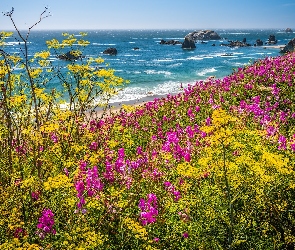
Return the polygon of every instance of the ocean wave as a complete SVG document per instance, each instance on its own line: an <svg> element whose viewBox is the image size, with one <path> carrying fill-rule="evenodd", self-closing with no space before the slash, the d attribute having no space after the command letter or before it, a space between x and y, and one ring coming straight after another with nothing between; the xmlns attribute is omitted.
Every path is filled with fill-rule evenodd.
<svg viewBox="0 0 295 250"><path fill-rule="evenodd" d="M196 74L199 76L204 76L208 74L208 73L212 73L218 71L214 68L208 68L204 69Z"/></svg>
<svg viewBox="0 0 295 250"><path fill-rule="evenodd" d="M144 73L153 75L154 74L163 74L167 76L170 75L172 75L172 73L168 71L164 71L160 70L161 71L153 70L145 70Z"/></svg>
<svg viewBox="0 0 295 250"><path fill-rule="evenodd" d="M156 59L151 61L158 62L170 62L175 61L175 59L169 58L165 59Z"/></svg>
<svg viewBox="0 0 295 250"><path fill-rule="evenodd" d="M186 59L191 60L202 60L205 58L197 56L191 56L193 57L189 57Z"/></svg>
<svg viewBox="0 0 295 250"><path fill-rule="evenodd" d="M220 34L225 34L238 35L248 35L252 33L244 32L230 32L228 33L222 33Z"/></svg>
<svg viewBox="0 0 295 250"><path fill-rule="evenodd" d="M177 81L169 81L162 83L152 87L135 87L133 86L127 87L120 92L117 96L113 97L110 101L110 103L122 103L126 102L135 101L148 97L152 97L161 96L167 95L168 93L172 94L179 93L181 90L181 83ZM187 87L189 83L182 83L183 88Z"/></svg>
<svg viewBox="0 0 295 250"><path fill-rule="evenodd" d="M106 46L116 46L116 44L112 43L92 43L93 45Z"/></svg>

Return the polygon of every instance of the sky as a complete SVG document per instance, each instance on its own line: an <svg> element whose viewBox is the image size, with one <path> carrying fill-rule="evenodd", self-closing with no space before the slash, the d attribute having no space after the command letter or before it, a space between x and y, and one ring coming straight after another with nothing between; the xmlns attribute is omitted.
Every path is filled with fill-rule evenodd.
<svg viewBox="0 0 295 250"><path fill-rule="evenodd" d="M98 30L105 29L212 29L284 29L289 28L295 29L295 0L248 0L244 1L236 0L107 0L0 0L0 30L13 30L13 26L9 18L2 14L14 8L14 12L12 16L17 26L21 30L26 30L38 21L46 6L50 13L49 17L42 20L34 29L39 30L78 30L82 31L92 29Z"/></svg>

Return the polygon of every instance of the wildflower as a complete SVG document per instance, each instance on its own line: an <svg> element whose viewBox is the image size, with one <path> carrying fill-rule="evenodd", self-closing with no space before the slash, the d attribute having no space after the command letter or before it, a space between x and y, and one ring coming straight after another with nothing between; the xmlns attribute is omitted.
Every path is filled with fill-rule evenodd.
<svg viewBox="0 0 295 250"><path fill-rule="evenodd" d="M23 228L17 227L14 232L13 234L14 238L18 238L19 239L27 235L27 233Z"/></svg>
<svg viewBox="0 0 295 250"><path fill-rule="evenodd" d="M34 192L32 192L31 195L32 199L36 201L39 199L40 192L38 191Z"/></svg>
<svg viewBox="0 0 295 250"><path fill-rule="evenodd" d="M181 193L178 191L176 189L169 181L165 181L167 182L164 182L165 189L169 192L174 195L174 201L178 202L177 201L181 198Z"/></svg>
<svg viewBox="0 0 295 250"><path fill-rule="evenodd" d="M52 142L57 143L58 143L58 138L56 134L55 133L51 133L51 138Z"/></svg>
<svg viewBox="0 0 295 250"><path fill-rule="evenodd" d="M286 142L287 142L286 138L282 135L280 135L278 141L279 144L278 149L281 150L286 150Z"/></svg>
<svg viewBox="0 0 295 250"><path fill-rule="evenodd" d="M90 150L97 150L98 145L97 142L92 142L89 147Z"/></svg>
<svg viewBox="0 0 295 250"><path fill-rule="evenodd" d="M193 114L195 113L193 113L191 108L189 108L187 112L187 115L192 119L193 119L195 115Z"/></svg>
<svg viewBox="0 0 295 250"><path fill-rule="evenodd" d="M87 164L87 162L82 160L79 162L79 167L81 171L85 171Z"/></svg>
<svg viewBox="0 0 295 250"><path fill-rule="evenodd" d="M63 170L66 176L69 177L69 172L67 168L65 167Z"/></svg>
<svg viewBox="0 0 295 250"><path fill-rule="evenodd" d="M186 152L184 155L184 158L186 162L190 162L191 160L191 158L190 153Z"/></svg>
<svg viewBox="0 0 295 250"><path fill-rule="evenodd" d="M97 191L101 191L103 188L103 184L98 176L98 171L97 166L95 166L91 169L89 169L87 170L86 183L86 187L88 196L93 196Z"/></svg>
<svg viewBox="0 0 295 250"><path fill-rule="evenodd" d="M185 238L188 238L189 236L188 232L184 232L182 236Z"/></svg>
<svg viewBox="0 0 295 250"><path fill-rule="evenodd" d="M41 216L38 221L39 222L37 225L38 231L37 229L37 234L42 240L48 234L53 233L51 234L55 234L57 232L53 229L54 223L54 216L53 212L49 209L45 208L43 211Z"/></svg>
<svg viewBox="0 0 295 250"><path fill-rule="evenodd" d="M151 193L147 195L147 200L141 199L140 199L138 207L141 209L140 218L142 225L146 226L145 225L154 223L156 220L156 218L154 218L158 215L157 204L157 198L155 194Z"/></svg>

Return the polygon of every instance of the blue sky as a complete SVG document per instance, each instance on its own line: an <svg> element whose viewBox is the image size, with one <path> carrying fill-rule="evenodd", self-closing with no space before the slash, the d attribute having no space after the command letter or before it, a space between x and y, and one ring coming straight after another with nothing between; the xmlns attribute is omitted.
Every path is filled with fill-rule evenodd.
<svg viewBox="0 0 295 250"><path fill-rule="evenodd" d="M11 6L15 9L13 17L17 25L20 29L26 29L36 22L46 5L52 15L48 18L44 19L35 29L58 29L63 30L77 29L81 31L89 29L198 29L239 28L244 29L249 28L266 29L270 28L283 29L289 27L295 30L295 0L248 0L244 1L236 0L108 0L9 0L1 0L0 7L0 12L5 12L11 10ZM0 15L0 30L12 30L13 27L8 17Z"/></svg>

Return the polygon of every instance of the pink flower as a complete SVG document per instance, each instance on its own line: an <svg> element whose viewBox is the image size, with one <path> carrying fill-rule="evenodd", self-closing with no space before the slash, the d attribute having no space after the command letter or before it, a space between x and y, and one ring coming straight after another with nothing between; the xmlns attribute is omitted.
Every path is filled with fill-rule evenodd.
<svg viewBox="0 0 295 250"><path fill-rule="evenodd" d="M182 236L185 238L188 238L189 236L188 232L184 232Z"/></svg>
<svg viewBox="0 0 295 250"><path fill-rule="evenodd" d="M34 192L32 192L31 195L32 199L36 201L39 199L40 192L38 191Z"/></svg>
<svg viewBox="0 0 295 250"><path fill-rule="evenodd" d="M146 226L145 225L154 223L156 220L156 216L158 215L157 204L157 198L155 194L151 193L147 195L147 200L141 199L140 199L138 207L139 207L141 211L140 216L140 220L142 224L142 225Z"/></svg>
<svg viewBox="0 0 295 250"><path fill-rule="evenodd" d="M90 150L97 150L98 147L98 143L96 142L92 142L89 147Z"/></svg>
<svg viewBox="0 0 295 250"><path fill-rule="evenodd" d="M37 231L37 235L42 239L48 234L55 234L56 232L53 228L55 222L54 221L54 216L53 212L49 209L45 208L43 211L41 216L38 221L39 222L37 225L38 230Z"/></svg>
<svg viewBox="0 0 295 250"><path fill-rule="evenodd" d="M286 138L282 135L280 135L278 141L279 144L278 149L281 150L286 150L286 142L287 142Z"/></svg>

